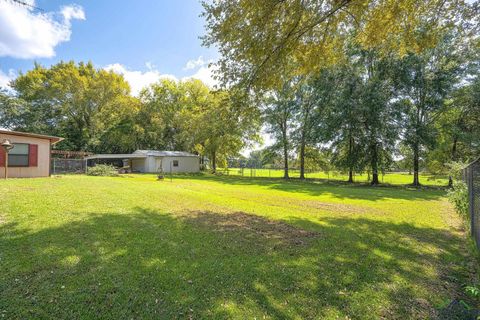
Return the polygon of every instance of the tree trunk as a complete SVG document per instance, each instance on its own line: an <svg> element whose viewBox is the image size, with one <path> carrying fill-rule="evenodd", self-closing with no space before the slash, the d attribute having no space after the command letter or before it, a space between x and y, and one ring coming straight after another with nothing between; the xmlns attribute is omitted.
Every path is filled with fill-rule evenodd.
<svg viewBox="0 0 480 320"><path fill-rule="evenodd" d="M305 178L305 140L306 139L302 138L300 149L300 179L304 180Z"/></svg>
<svg viewBox="0 0 480 320"><path fill-rule="evenodd" d="M413 186L420 186L419 177L419 148L418 143L415 143L413 146L413 169L414 173Z"/></svg>
<svg viewBox="0 0 480 320"><path fill-rule="evenodd" d="M283 144L284 162L284 179L289 179L288 157L288 147L287 134L286 129L284 129L282 134L283 136Z"/></svg>
<svg viewBox="0 0 480 320"><path fill-rule="evenodd" d="M451 158L452 161L456 161L456 157L457 143L458 140L457 137L454 137L453 143L452 147ZM450 174L449 178L448 187L453 187L453 178Z"/></svg>
<svg viewBox="0 0 480 320"><path fill-rule="evenodd" d="M349 153L348 157L350 166L349 169L349 177L348 181L349 183L353 183L353 169L351 163L352 159L353 145L353 139L350 135L349 142Z"/></svg>
<svg viewBox="0 0 480 320"><path fill-rule="evenodd" d="M212 153L212 172L215 173L216 171L216 153L214 150Z"/></svg>
<svg viewBox="0 0 480 320"><path fill-rule="evenodd" d="M378 171L378 154L377 145L375 144L373 145L372 146L372 156L371 160L372 174L372 178L371 185L377 185L379 184Z"/></svg>

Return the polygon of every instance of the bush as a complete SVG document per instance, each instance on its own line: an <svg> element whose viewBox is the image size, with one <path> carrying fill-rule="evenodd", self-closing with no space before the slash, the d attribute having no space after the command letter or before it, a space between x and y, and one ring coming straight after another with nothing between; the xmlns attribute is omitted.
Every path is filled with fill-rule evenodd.
<svg viewBox="0 0 480 320"><path fill-rule="evenodd" d="M99 164L92 167L88 168L87 173L87 175L94 176L116 176L119 174L118 173L117 169L113 166L111 165Z"/></svg>
<svg viewBox="0 0 480 320"><path fill-rule="evenodd" d="M469 208L468 189L467 185L462 181L455 180L453 184L453 188L449 190L448 195L449 201L454 205L455 209L461 216L467 220L469 219Z"/></svg>

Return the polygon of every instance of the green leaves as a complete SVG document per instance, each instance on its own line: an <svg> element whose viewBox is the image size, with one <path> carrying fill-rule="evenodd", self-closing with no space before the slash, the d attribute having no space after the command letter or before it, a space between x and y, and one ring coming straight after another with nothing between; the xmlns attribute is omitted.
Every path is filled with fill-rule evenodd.
<svg viewBox="0 0 480 320"><path fill-rule="evenodd" d="M130 89L128 84L121 75L103 70L95 69L91 63L61 62L49 68L36 65L34 69L20 76L12 83L12 87L15 91L17 100L16 107L11 105L1 117L3 125L11 128L33 132L56 135L67 138L58 146L65 149L99 151L107 152L129 150L133 149L134 141L125 139L118 139L118 131L131 137L133 132L125 129L125 124L130 122L132 114L136 112L137 100L129 95Z"/></svg>
<svg viewBox="0 0 480 320"><path fill-rule="evenodd" d="M281 88L284 79L300 75L311 75L326 67L344 61L349 38L353 34L353 42L365 49L378 49L384 56L393 53L400 56L410 53L417 53L434 46L438 41L441 31L454 27L463 28L463 16L470 12L470 7L462 1L454 0L410 0L402 1L390 0L376 1L372 0L356 1L347 0L307 1L293 0L283 1L269 0L265 1L247 0L203 2L207 33L203 39L205 45L214 46L219 50L222 56L218 64L220 68L219 74L225 84L238 84L260 90L264 89Z"/></svg>

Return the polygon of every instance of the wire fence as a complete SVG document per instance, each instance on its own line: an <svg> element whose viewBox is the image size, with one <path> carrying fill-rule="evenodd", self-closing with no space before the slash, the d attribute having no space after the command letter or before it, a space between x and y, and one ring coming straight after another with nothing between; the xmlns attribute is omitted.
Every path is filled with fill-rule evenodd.
<svg viewBox="0 0 480 320"><path fill-rule="evenodd" d="M468 187L469 204L469 208L471 228L471 233L476 243L477 246L480 250L480 158L466 167L463 172L463 177Z"/></svg>
<svg viewBox="0 0 480 320"><path fill-rule="evenodd" d="M86 167L86 161L83 159L73 159L55 158L51 158L51 174L78 174L85 173Z"/></svg>
<svg viewBox="0 0 480 320"><path fill-rule="evenodd" d="M284 172L283 168L220 168L215 171L220 174L231 176L238 176L254 178L281 178L284 176ZM381 183L399 185L404 185L411 184L413 180L413 175L406 172L384 172L379 175L379 179ZM328 172L316 170L305 170L305 179L315 179L331 181L348 181L348 173L333 171ZM421 184L428 186L446 186L448 183L447 177L422 173L420 176ZM356 182L367 183L371 181L372 176L367 172L354 174L353 180ZM300 170L297 168L289 168L289 178L299 178L300 174Z"/></svg>

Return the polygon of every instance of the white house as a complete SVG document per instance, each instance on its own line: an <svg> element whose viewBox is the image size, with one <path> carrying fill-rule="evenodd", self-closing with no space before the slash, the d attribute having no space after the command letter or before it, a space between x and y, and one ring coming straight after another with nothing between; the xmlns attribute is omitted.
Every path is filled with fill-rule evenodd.
<svg viewBox="0 0 480 320"><path fill-rule="evenodd" d="M84 158L88 161L88 165L93 165L97 163L105 163L112 164L119 167L128 166L130 167L132 172L145 173L158 173L161 169L166 173L194 173L200 171L200 161L199 156L187 152L177 151L138 150L130 154L97 154Z"/></svg>

